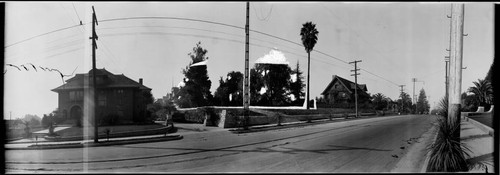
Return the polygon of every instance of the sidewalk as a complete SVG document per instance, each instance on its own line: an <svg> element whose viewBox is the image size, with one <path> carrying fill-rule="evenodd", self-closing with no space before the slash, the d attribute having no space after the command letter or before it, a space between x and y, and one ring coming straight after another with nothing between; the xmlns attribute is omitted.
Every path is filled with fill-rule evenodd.
<svg viewBox="0 0 500 175"><path fill-rule="evenodd" d="M461 127L461 142L465 144L465 146L469 148L471 152L469 152L470 156L469 161L476 166L468 172L475 173L483 173L487 172L490 173L494 173L494 167L493 156L494 146L493 137L490 133L491 128L473 120L474 119L462 118Z"/></svg>

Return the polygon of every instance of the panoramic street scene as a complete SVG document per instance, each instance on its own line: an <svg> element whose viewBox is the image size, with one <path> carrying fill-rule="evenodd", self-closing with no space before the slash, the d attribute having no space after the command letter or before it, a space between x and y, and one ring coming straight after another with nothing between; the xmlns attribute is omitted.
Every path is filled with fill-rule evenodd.
<svg viewBox="0 0 500 175"><path fill-rule="evenodd" d="M494 141L494 101L492 77L494 69L494 3L402 2L383 3L303 2L66 2L5 2L4 77L3 125L4 129L4 174L133 173L424 173L447 172L498 173Z"/></svg>

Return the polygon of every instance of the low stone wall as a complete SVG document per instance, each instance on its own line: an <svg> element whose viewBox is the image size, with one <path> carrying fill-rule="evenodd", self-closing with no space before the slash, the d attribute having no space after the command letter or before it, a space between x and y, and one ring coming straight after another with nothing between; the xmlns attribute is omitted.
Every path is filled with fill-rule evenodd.
<svg viewBox="0 0 500 175"><path fill-rule="evenodd" d="M299 121L316 120L334 118L341 118L354 117L354 114L350 114L344 113L346 114L321 114L299 115L284 115L278 116L280 115L268 116L249 116L249 126L263 125L272 124L278 124L278 117L280 117L281 123L295 122ZM243 116L240 114L236 114L232 112L222 109L224 110L214 111L215 115L211 115L205 114L205 120L203 124L206 126L214 126L224 128L230 128L241 127L243 120ZM361 116L371 116L376 115L376 113L360 113Z"/></svg>

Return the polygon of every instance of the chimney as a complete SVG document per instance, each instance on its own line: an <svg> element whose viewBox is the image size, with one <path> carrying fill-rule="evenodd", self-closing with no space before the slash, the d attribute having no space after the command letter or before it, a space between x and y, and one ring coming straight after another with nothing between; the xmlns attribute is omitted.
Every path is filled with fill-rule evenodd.
<svg viewBox="0 0 500 175"><path fill-rule="evenodd" d="M143 79L141 78L139 78L139 84L143 85Z"/></svg>

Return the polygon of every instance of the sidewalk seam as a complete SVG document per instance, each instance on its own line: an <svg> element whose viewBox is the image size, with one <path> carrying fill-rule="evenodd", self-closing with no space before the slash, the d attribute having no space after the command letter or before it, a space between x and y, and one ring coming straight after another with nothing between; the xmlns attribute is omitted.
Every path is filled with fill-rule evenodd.
<svg viewBox="0 0 500 175"><path fill-rule="evenodd" d="M422 168L420 172L422 173L426 173L427 171L428 166L430 159L430 157L432 150L429 150L426 155L426 160L425 158L424 165L423 164ZM436 141L438 134L438 132L435 132L434 135L433 141L431 145L434 145ZM434 125L433 127L435 131L440 128L437 128L437 125Z"/></svg>

